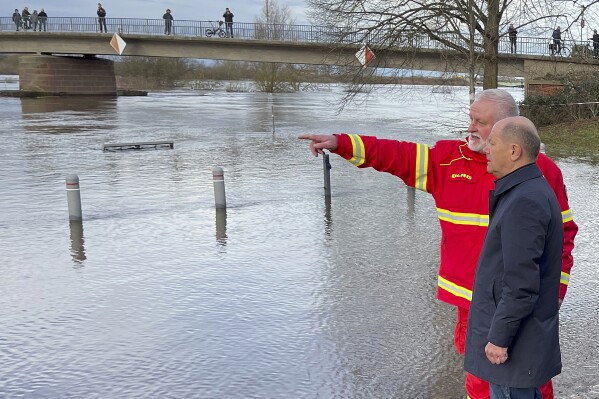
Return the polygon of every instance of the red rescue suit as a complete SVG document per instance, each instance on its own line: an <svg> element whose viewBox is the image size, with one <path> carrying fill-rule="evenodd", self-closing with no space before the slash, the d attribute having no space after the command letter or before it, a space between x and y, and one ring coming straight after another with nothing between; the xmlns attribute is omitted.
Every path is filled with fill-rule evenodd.
<svg viewBox="0 0 599 399"><path fill-rule="evenodd" d="M458 352L463 354L468 310L470 305L476 267L488 225L489 192L494 189L494 176L487 172L487 160L484 154L470 150L466 142L458 140L445 140L437 142L433 147L423 144L382 139L354 134L337 135L338 147L335 152L359 168L371 167L379 171L390 173L402 179L407 185L431 194L434 198L442 232L437 297L442 301L458 307L458 323L455 330L454 339ZM571 253L574 246L574 238L578 229L572 218L560 169L545 154L539 154L537 163L556 195L560 204L564 226L564 243L560 292L560 299L564 298L568 286L573 260ZM471 399L489 399L488 384L467 373L466 388ZM553 399L552 389L543 388L544 399Z"/></svg>

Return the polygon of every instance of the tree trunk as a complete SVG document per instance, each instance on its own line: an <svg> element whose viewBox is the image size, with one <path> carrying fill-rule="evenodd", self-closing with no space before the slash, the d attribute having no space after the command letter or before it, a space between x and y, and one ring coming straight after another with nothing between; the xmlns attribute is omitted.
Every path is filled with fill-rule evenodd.
<svg viewBox="0 0 599 399"><path fill-rule="evenodd" d="M484 68L483 89L497 88L498 84L498 53L499 31L499 23L501 19L501 14L499 10L499 0L489 0L488 5L488 18L485 25L485 32L483 40L484 62Z"/></svg>

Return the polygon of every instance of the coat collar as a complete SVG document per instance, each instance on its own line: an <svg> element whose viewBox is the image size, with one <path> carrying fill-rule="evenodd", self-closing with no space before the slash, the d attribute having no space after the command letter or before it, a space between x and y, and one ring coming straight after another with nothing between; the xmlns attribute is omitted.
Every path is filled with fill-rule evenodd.
<svg viewBox="0 0 599 399"><path fill-rule="evenodd" d="M541 171L535 162L517 169L503 177L495 181L495 186L494 195L498 196L502 194L517 185L525 181L543 176Z"/></svg>

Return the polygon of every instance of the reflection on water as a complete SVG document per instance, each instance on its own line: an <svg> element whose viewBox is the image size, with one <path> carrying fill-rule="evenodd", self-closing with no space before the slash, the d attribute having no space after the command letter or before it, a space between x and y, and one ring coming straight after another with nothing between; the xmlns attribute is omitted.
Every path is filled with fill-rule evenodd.
<svg viewBox="0 0 599 399"><path fill-rule="evenodd" d="M79 221L70 221L70 231L71 251L71 255L76 267L82 266L82 264L86 259L85 250L84 246L85 242L83 232L83 223Z"/></svg>
<svg viewBox="0 0 599 399"><path fill-rule="evenodd" d="M409 102L372 90L370 104L351 105L339 114L334 102L344 94L339 90L293 94L161 92L144 97L109 99L0 99L0 121L11 128L2 131L0 188L2 291L0 298L0 363L4 368L0 397L53 397L302 398L464 398L462 362L451 344L456 310L435 299L440 236L434 203L428 194L406 188L397 177L357 168L331 154L331 199L323 194L323 165L296 136L306 132L354 132L429 143L456 136L442 122L467 127L467 88L454 88L450 98L424 87L398 94ZM580 225L570 286L561 314L564 374L555 379L556 398L592 398L599 373L595 332L599 326L596 257L599 232L594 204L599 193L595 164L571 158L561 160L575 219ZM64 177L73 173L80 175L86 221L67 227L68 214L64 196ZM159 141L174 140L173 151L102 152L102 143ZM211 170L215 164L223 167L227 176L227 210L215 210ZM272 134L272 106L276 115L276 134Z"/></svg>
<svg viewBox="0 0 599 399"><path fill-rule="evenodd" d="M226 246L227 238L227 213L226 208L215 208L216 214L216 240L217 244L222 246Z"/></svg>
<svg viewBox="0 0 599 399"><path fill-rule="evenodd" d="M330 238L332 230L332 225L333 221L331 209L331 196L326 196L326 194L324 198L325 206L324 220L325 228L325 237Z"/></svg>
<svg viewBox="0 0 599 399"><path fill-rule="evenodd" d="M113 97L68 96L61 97L20 98L23 127L27 132L40 132L60 134L65 133L75 133L100 129L115 129L117 116L117 98ZM56 117L57 112L60 116Z"/></svg>

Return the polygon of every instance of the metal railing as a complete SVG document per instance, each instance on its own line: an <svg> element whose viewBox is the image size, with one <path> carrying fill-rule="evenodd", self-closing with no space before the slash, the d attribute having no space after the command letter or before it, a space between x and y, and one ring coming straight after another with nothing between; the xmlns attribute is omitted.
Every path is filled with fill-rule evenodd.
<svg viewBox="0 0 599 399"><path fill-rule="evenodd" d="M407 31L389 38L382 32L371 33L330 26L249 23L235 22L233 26L233 35L235 39L252 40L268 40L303 43L344 44L369 43L378 48L384 47L414 49L450 50L451 46L432 40L426 35ZM124 34L153 35L165 35L165 23L163 19L113 18L106 18L106 24L109 32ZM46 20L46 32L66 32L100 33L98 18L92 17L51 17ZM205 37L206 31L219 27L218 21L174 20L171 33L176 36L195 37ZM516 54L548 56L553 54L549 45L554 42L549 38L528 37L517 37ZM591 41L579 41L569 40L563 42L564 51L560 56L576 56L588 58L593 56ZM10 17L0 17L0 31L16 31L16 26ZM467 49L467 43L457 35L445 35L443 39ZM501 37L499 43L499 53L510 53L510 42L507 35ZM24 29L22 25L19 29L36 34L30 29ZM226 40L214 35L215 40ZM42 26L38 23L38 31ZM220 28L225 29L224 23Z"/></svg>

